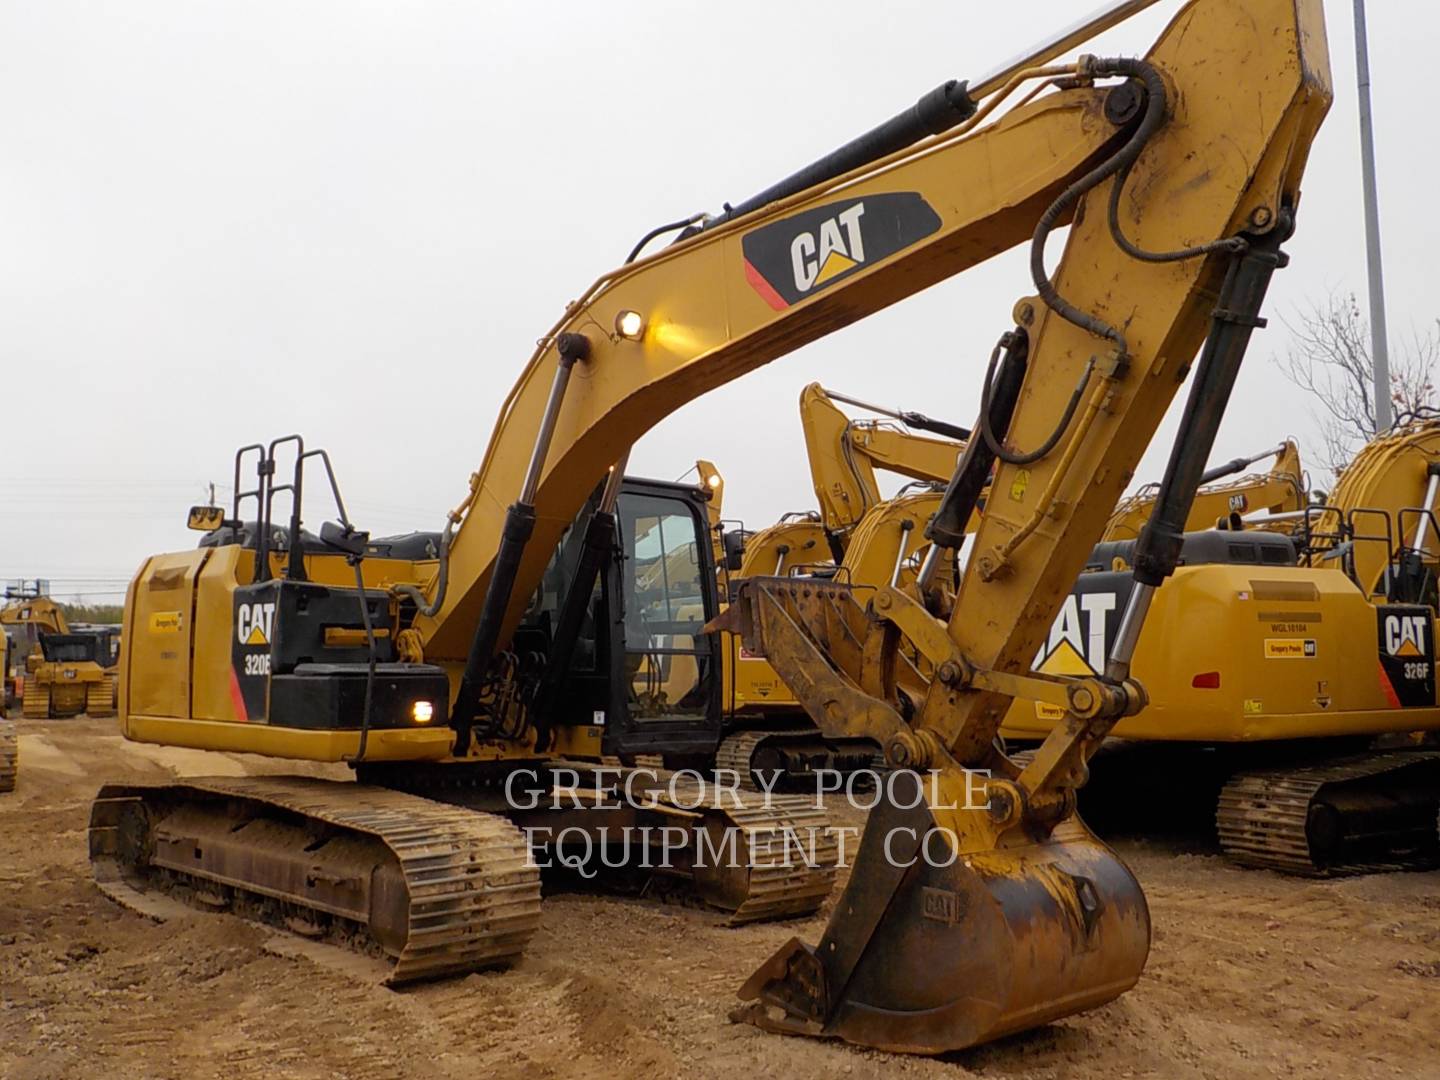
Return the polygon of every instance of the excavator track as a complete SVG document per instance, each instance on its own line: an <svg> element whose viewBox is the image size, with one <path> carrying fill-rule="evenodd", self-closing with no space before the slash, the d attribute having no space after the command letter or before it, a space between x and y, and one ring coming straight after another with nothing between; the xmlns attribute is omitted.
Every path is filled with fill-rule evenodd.
<svg viewBox="0 0 1440 1080"><path fill-rule="evenodd" d="M703 827L718 843L726 834L736 837L734 866L693 870L696 888L703 900L728 912L727 923L735 925L807 915L819 909L833 889L839 857L838 841L823 809L812 798L796 795L763 795L729 789L686 778L672 784L676 804L703 813Z"/></svg>
<svg viewBox="0 0 1440 1080"><path fill-rule="evenodd" d="M28 719L51 719L51 695L48 687L41 686L32 679L27 679L22 695L22 716Z"/></svg>
<svg viewBox="0 0 1440 1080"><path fill-rule="evenodd" d="M1265 769L1237 774L1223 787L1217 805L1216 826L1225 855L1239 864L1313 877L1392 871L1428 867L1440 862L1440 839L1423 835L1440 799L1440 753L1406 751L1357 757L1306 767ZM1342 833L1346 849L1363 851L1367 857L1348 858L1332 839Z"/></svg>
<svg viewBox="0 0 1440 1080"><path fill-rule="evenodd" d="M386 789L307 777L189 778L174 783L104 785L93 804L88 841L95 878L102 891L126 907L154 915L150 897L156 890L215 907L228 907L299 932L387 956L394 964L384 982L391 986L514 963L540 923L540 880L521 833L503 817L448 805Z"/></svg>
<svg viewBox="0 0 1440 1080"><path fill-rule="evenodd" d="M0 718L0 794L15 790L17 776L19 747L15 721Z"/></svg>
<svg viewBox="0 0 1440 1080"><path fill-rule="evenodd" d="M722 740L716 752L715 766L717 770L738 775L741 787L746 790L759 790L753 781L752 767L752 757L755 749L771 733L763 731L742 731L728 736Z"/></svg>
<svg viewBox="0 0 1440 1080"><path fill-rule="evenodd" d="M86 690L84 712L89 716L95 718L107 718L116 715L115 680L113 676L106 676L100 682L89 684Z"/></svg>
<svg viewBox="0 0 1440 1080"><path fill-rule="evenodd" d="M797 727L770 730L740 731L725 737L716 751L715 769L739 775L741 789L749 791L764 790L754 777L757 771L768 778L771 770L780 769L779 783L814 786L815 768L833 769L847 774L864 770L874 771L885 766L878 748L860 748L860 740L842 740L840 750L815 727ZM774 753L769 761L762 756L767 753ZM788 767L798 762L799 768Z"/></svg>

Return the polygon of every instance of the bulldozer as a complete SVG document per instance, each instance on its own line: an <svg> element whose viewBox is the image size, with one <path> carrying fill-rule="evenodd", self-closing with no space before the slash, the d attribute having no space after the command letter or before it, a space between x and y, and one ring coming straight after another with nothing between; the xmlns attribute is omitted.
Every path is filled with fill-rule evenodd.
<svg viewBox="0 0 1440 1080"><path fill-rule="evenodd" d="M802 890L827 891L834 855L789 842L815 805L722 801L709 782L591 768L592 785L568 782L589 762L704 730L631 698L628 675L645 656L688 657L712 673L715 634L728 630L771 663L826 737L874 739L891 767L820 945L787 944L741 987L742 1018L769 1030L926 1054L967 1047L1108 1002L1136 985L1149 949L1149 913L1135 877L1074 813L1087 759L1117 720L1143 712L1145 693L1128 668L1149 602L1176 565L1186 515L1271 277L1285 264L1308 149L1331 99L1322 9L1312 0L1189 0L1142 57L1066 56L1145 5L1131 0L1053 36L988 76L944 83L890 120L749 199L652 231L625 262L587 287L543 336L505 402L487 450L434 552L371 539L348 519L326 455L294 438L241 449L232 512L205 547L148 558L128 590L121 660L123 730L131 740L351 764L356 783L277 777L105 784L93 804L89 840L96 875L108 892L136 903L164 889L375 947L395 958L392 983L506 964L520 954L540 914L537 860L612 827L668 826L680 839L670 871L711 897L738 899L737 915L799 911ZM713 552L702 513L683 514L662 484L622 503L623 462L646 429L694 397L1028 240L1032 291L1015 303L983 376L978 423L924 532L930 546L909 588L765 577L743 580L726 610L701 623L684 579L632 591L680 543L692 545L702 579ZM1135 555L1136 580L1103 676L1079 679L1031 674L1029 664L1180 384L1192 384L1160 493ZM1061 706L1066 717L1022 771L1007 762L994 737L1015 697ZM301 517L308 461L336 513L308 540ZM972 544L948 612L924 601L941 569ZM597 626L598 679L576 677L587 625ZM1052 270L1046 240L1068 225L1064 254ZM740 826L737 858L705 857ZM966 530L991 473L993 492L969 541ZM277 527L268 508L285 491L290 525ZM258 462L254 489L241 482L240 460ZM788 861L758 858L778 835ZM255 499L255 528L244 524L240 499ZM942 331L936 363L954 363Z"/></svg>
<svg viewBox="0 0 1440 1080"><path fill-rule="evenodd" d="M1188 778L1184 798L1198 803L1189 820L1210 819L1226 856L1236 862L1308 877L1440 865L1440 750L1409 733L1440 732L1440 704L1435 684L1437 532L1434 517L1440 474L1440 419L1414 419L1366 444L1343 472L1326 502L1303 502L1292 470L1284 470L1274 492L1276 512L1247 519L1245 528L1186 532L1181 566L1155 598L1156 612L1136 646L1134 669L1151 697L1146 712L1116 724L1114 754L1096 762L1095 814L1104 815L1110 788L1138 770ZM1134 542L1122 540L1098 544L1040 649L1038 670L1072 674L1103 669L1131 583ZM1043 737L1060 718L1056 710L1017 701L1001 733L1018 744Z"/></svg>
<svg viewBox="0 0 1440 1080"><path fill-rule="evenodd" d="M66 633L43 632L38 635L37 651L28 657L21 701L22 715L28 719L54 719L86 714L94 718L115 716L118 691L116 674L117 650L113 631L101 628L76 629Z"/></svg>
<svg viewBox="0 0 1440 1080"><path fill-rule="evenodd" d="M70 625L61 607L46 595L20 595L0 611L0 631L14 636L5 669L6 701L13 707L18 700L23 717L37 719L63 718L84 713L97 717L115 716L118 701L117 650L115 628L95 625Z"/></svg>

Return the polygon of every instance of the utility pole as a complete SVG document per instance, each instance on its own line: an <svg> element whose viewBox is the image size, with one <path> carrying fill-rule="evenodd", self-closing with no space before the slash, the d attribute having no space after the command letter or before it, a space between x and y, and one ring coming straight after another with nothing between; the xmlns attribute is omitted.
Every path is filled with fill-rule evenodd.
<svg viewBox="0 0 1440 1080"><path fill-rule="evenodd" d="M1381 248L1380 243L1367 32L1364 0L1353 0L1355 44L1361 142L1362 170L1370 311L1369 316L1374 385L1374 417L1377 433L1388 429L1392 422L1392 411Z"/></svg>

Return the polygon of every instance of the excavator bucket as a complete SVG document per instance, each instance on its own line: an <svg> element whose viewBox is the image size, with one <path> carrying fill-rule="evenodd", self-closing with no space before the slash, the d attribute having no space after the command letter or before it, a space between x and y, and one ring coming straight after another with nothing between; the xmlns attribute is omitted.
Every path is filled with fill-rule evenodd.
<svg viewBox="0 0 1440 1080"><path fill-rule="evenodd" d="M861 838L848 884L817 947L793 939L751 976L738 993L745 1004L733 1017L779 1033L832 1037L895 1052L936 1053L961 1049L1106 1003L1135 985L1149 952L1150 920L1141 888L1124 864L1072 814L1046 837L1001 835L998 847L987 809L955 809L935 792L957 791L956 776L893 772Z"/></svg>

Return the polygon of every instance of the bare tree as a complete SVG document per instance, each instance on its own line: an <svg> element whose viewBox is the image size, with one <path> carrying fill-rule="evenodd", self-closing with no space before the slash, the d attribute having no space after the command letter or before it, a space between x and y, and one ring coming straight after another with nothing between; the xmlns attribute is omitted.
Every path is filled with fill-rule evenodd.
<svg viewBox="0 0 1440 1080"><path fill-rule="evenodd" d="M1282 320L1293 336L1289 351L1274 360L1288 379L1316 399L1311 413L1321 433L1324 463L1338 475L1360 447L1374 435L1373 374L1368 326L1354 293L1334 294L1298 313L1294 320ZM1440 357L1440 334L1434 326L1423 336L1416 332L1390 358L1390 393L1397 424L1437 408L1435 369Z"/></svg>

